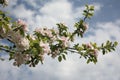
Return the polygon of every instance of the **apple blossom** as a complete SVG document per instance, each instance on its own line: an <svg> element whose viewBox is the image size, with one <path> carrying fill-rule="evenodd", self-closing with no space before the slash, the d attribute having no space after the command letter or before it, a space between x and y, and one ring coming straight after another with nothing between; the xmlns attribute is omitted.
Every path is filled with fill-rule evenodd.
<svg viewBox="0 0 120 80"><path fill-rule="evenodd" d="M28 31L28 28L26 22L22 21L24 20L18 19L17 23L19 24L24 31Z"/></svg>
<svg viewBox="0 0 120 80"><path fill-rule="evenodd" d="M96 58L98 55L98 50L96 49L94 49L94 52L93 52Z"/></svg>
<svg viewBox="0 0 120 80"><path fill-rule="evenodd" d="M68 47L69 39L69 37L62 36L62 37L57 38L60 40L61 40L64 46L64 47Z"/></svg>
<svg viewBox="0 0 120 80"><path fill-rule="evenodd" d="M53 37L51 30L46 28L36 28L35 31L43 35L44 37L45 35L51 38Z"/></svg>
<svg viewBox="0 0 120 80"><path fill-rule="evenodd" d="M43 36L44 34L43 28L37 28L36 27L35 32L42 34Z"/></svg>
<svg viewBox="0 0 120 80"><path fill-rule="evenodd" d="M22 36L22 34L21 36L19 32L15 32L11 30L8 32L8 37L7 38L13 42L14 42L18 50L22 51L25 50L29 49L30 44L29 46L29 40L25 37Z"/></svg>
<svg viewBox="0 0 120 80"><path fill-rule="evenodd" d="M12 64L15 66L20 66L21 64L25 64L27 60L28 62L30 59L30 55L28 54L16 53L14 55L15 62Z"/></svg>
<svg viewBox="0 0 120 80"><path fill-rule="evenodd" d="M92 49L92 45L89 43L85 45L87 46L85 47Z"/></svg>
<svg viewBox="0 0 120 80"><path fill-rule="evenodd" d="M21 39L17 42L19 43L16 43L16 47L17 47L19 51L20 49L20 51L29 49L30 44L29 46L29 40L26 38L19 38Z"/></svg>
<svg viewBox="0 0 120 80"><path fill-rule="evenodd" d="M52 33L50 29L46 29L44 33L49 37L52 38L53 37Z"/></svg>
<svg viewBox="0 0 120 80"><path fill-rule="evenodd" d="M29 35L32 40L36 40L35 36L30 34L31 35Z"/></svg>
<svg viewBox="0 0 120 80"><path fill-rule="evenodd" d="M51 52L51 50L49 44L47 43L40 42L40 47L42 47L43 51L43 53L47 53L47 54Z"/></svg>
<svg viewBox="0 0 120 80"><path fill-rule="evenodd" d="M87 23L83 22L83 26L85 30L86 31L89 27L89 25Z"/></svg>

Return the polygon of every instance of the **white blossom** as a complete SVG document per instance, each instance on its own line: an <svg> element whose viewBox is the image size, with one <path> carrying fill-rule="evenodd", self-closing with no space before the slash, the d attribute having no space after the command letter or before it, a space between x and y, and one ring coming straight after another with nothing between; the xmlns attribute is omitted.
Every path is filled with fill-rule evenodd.
<svg viewBox="0 0 120 80"><path fill-rule="evenodd" d="M64 46L67 47L69 42L69 37L61 36L63 37L59 37L59 40L61 40Z"/></svg>
<svg viewBox="0 0 120 80"><path fill-rule="evenodd" d="M41 33L39 34L45 35L44 32L43 28L37 28L36 27L35 32Z"/></svg>
<svg viewBox="0 0 120 80"><path fill-rule="evenodd" d="M51 30L46 28L36 28L35 31L43 35L43 36L47 36L51 38L53 37Z"/></svg>
<svg viewBox="0 0 120 80"><path fill-rule="evenodd" d="M45 54L46 52L47 54L51 52L51 50L49 44L47 43L40 42L40 48L41 46Z"/></svg>
<svg viewBox="0 0 120 80"><path fill-rule="evenodd" d="M30 44L29 46L29 40L26 38L20 38L19 42L17 43L16 44L16 45L19 51L20 50L25 50L29 49Z"/></svg>
<svg viewBox="0 0 120 80"><path fill-rule="evenodd" d="M48 29L43 32L49 37L52 38L53 37L52 32Z"/></svg>
<svg viewBox="0 0 120 80"><path fill-rule="evenodd" d="M22 54L18 52L14 54L15 63L14 61L13 65L16 66L20 66L22 64L26 63L27 60L28 62L31 58L29 54Z"/></svg>
<svg viewBox="0 0 120 80"><path fill-rule="evenodd" d="M98 55L98 50L96 49L94 49L94 54L96 58Z"/></svg>
<svg viewBox="0 0 120 80"><path fill-rule="evenodd" d="M9 33L9 34L7 38L13 42L14 42L15 45L17 49L21 51L29 49L30 44L29 46L29 41L25 36L24 38L21 34L20 36L20 33L12 31L7 32Z"/></svg>
<svg viewBox="0 0 120 80"><path fill-rule="evenodd" d="M17 23L21 26L24 31L28 31L28 27L25 21L24 21L20 19L18 19Z"/></svg>
<svg viewBox="0 0 120 80"><path fill-rule="evenodd" d="M83 26L86 31L89 27L89 25L88 24L84 22L83 25Z"/></svg>
<svg viewBox="0 0 120 80"><path fill-rule="evenodd" d="M92 45L89 43L85 45L87 46L85 47L92 49L93 49Z"/></svg>
<svg viewBox="0 0 120 80"><path fill-rule="evenodd" d="M30 34L31 35L29 35L32 40L35 40L35 36Z"/></svg>

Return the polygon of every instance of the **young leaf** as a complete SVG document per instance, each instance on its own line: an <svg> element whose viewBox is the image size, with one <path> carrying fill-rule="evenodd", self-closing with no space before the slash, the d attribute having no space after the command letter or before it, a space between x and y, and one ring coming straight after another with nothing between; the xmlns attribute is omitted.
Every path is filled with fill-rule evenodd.
<svg viewBox="0 0 120 80"><path fill-rule="evenodd" d="M118 44L118 42L114 42L114 46L117 46Z"/></svg>
<svg viewBox="0 0 120 80"><path fill-rule="evenodd" d="M62 57L60 55L58 58L59 63L60 62L62 61Z"/></svg>
<svg viewBox="0 0 120 80"><path fill-rule="evenodd" d="M90 10L93 11L94 10L94 6L90 6Z"/></svg>
<svg viewBox="0 0 120 80"><path fill-rule="evenodd" d="M66 58L64 54L62 54L63 59L66 60Z"/></svg>

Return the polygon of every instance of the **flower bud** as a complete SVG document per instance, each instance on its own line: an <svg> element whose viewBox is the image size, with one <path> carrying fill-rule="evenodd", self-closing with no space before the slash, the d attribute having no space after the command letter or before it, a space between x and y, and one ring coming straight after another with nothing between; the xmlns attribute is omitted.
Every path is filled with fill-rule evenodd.
<svg viewBox="0 0 120 80"><path fill-rule="evenodd" d="M96 58L98 55L98 50L96 49L94 49L94 54Z"/></svg>
<svg viewBox="0 0 120 80"><path fill-rule="evenodd" d="M63 36L58 39L61 40L64 46L64 47L68 47L69 39L69 37L68 37Z"/></svg>
<svg viewBox="0 0 120 80"><path fill-rule="evenodd" d="M24 20L18 19L17 23L21 26L24 31L28 31L28 28L26 22L22 21Z"/></svg>
<svg viewBox="0 0 120 80"><path fill-rule="evenodd" d="M89 28L88 24L84 22L83 25L85 31Z"/></svg>
<svg viewBox="0 0 120 80"><path fill-rule="evenodd" d="M92 45L89 43L85 45L87 46L85 47L92 49Z"/></svg>
<svg viewBox="0 0 120 80"><path fill-rule="evenodd" d="M40 47L42 47L43 51L43 53L48 53L46 54L51 53L51 50L49 44L47 43L40 42Z"/></svg>

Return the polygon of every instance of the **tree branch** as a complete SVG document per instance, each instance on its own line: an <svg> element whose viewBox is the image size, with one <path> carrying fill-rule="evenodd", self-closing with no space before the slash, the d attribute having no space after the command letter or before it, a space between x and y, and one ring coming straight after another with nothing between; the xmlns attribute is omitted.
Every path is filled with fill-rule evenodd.
<svg viewBox="0 0 120 80"><path fill-rule="evenodd" d="M6 52L8 52L15 53L15 52L8 49L2 48L0 45L0 50L2 50Z"/></svg>

